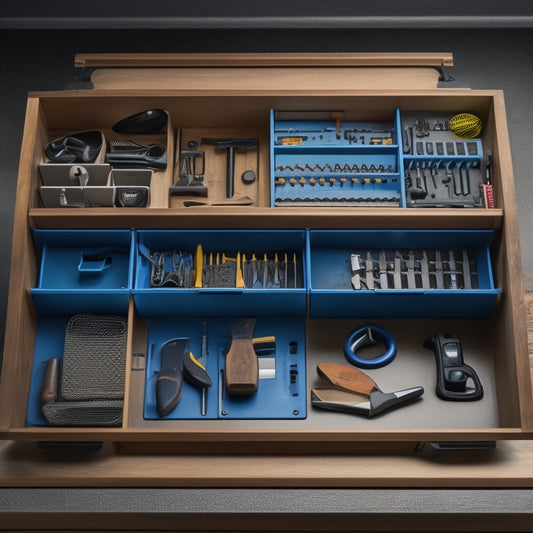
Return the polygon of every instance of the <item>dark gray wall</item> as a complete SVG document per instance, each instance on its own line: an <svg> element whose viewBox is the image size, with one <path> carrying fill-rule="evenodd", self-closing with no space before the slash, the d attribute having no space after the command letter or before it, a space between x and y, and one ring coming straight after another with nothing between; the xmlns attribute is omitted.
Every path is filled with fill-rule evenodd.
<svg viewBox="0 0 533 533"><path fill-rule="evenodd" d="M54 29L83 28L245 28L384 28L399 27L403 28L504 27L527 27L533 24L533 7L529 0L513 0L509 3L498 0L446 0L412 0L408 1L384 0L377 2L373 0L330 0L326 2L319 0L276 0L262 1L236 0L228 1L212 0L178 1L174 0L142 1L93 0L85 3L63 0L47 1L27 0L22 2L12 2L2 6L3 12L0 16L0 27L21 29L26 28Z"/></svg>

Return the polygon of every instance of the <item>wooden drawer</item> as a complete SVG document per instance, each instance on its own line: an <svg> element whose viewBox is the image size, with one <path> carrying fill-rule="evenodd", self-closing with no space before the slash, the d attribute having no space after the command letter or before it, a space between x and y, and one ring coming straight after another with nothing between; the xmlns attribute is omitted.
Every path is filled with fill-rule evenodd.
<svg viewBox="0 0 533 533"><path fill-rule="evenodd" d="M514 186L503 93L499 91L418 87L415 77L395 81L386 89L382 77L361 86L361 68L352 56L313 58L302 56L221 57L213 56L189 58L192 62L148 78L137 71L112 79L90 89L29 94L17 190L5 348L0 395L2 406L0 425L1 438L43 441L112 441L120 447L208 451L216 444L218 451L239 452L285 451L330 453L366 449L411 449L422 441L486 441L529 438L533 429L533 412ZM263 230L495 230L489 253L496 288L501 290L491 315L483 318L404 318L401 312L385 318L301 318L305 326L305 390L306 416L293 419L152 419L143 415L146 357L148 353L152 318L138 316L133 296L125 312L128 320L124 412L121 427L56 427L27 424L34 355L42 326L42 311L37 311L29 291L37 286L40 265L32 229L51 230ZM460 114L466 110L479 116L484 124L481 137L484 148L492 153L495 208L344 207L321 206L271 207L270 128L271 110L312 112L341 110L344 117L359 121L388 121L398 111ZM111 138L113 123L139 110L162 108L169 112L167 169L153 174L147 208L85 207L71 209L42 207L39 194L40 177L38 168L46 142L68 132L98 129ZM348 334L362 323L373 322L391 331L399 347L394 363L369 373L385 392L422 384L426 392L418 402L372 419L314 409L310 402L310 391L318 382L316 367L319 362L345 363L341 350ZM174 181L177 149L189 140L207 137L257 137L258 149L236 159L235 176L252 167L258 178L250 187L235 179L235 192L251 197L251 206L184 206L181 198L167 193ZM435 358L421 343L439 331L453 331L462 338L466 362L476 368L486 390L482 400L475 402L445 402L435 395ZM210 201L225 200L225 155L205 146ZM377 71L363 67L363 73L372 80ZM238 316L238 308L227 313Z"/></svg>

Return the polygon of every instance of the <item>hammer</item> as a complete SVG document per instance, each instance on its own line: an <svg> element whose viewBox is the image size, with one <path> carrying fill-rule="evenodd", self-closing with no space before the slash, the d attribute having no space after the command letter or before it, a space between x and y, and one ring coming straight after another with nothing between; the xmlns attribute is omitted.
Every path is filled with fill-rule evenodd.
<svg viewBox="0 0 533 533"><path fill-rule="evenodd" d="M201 138L201 144L213 145L217 148L226 148L227 152L226 173L226 198L232 198L234 194L234 177L235 155L235 150L241 148L246 148L258 145L258 138Z"/></svg>

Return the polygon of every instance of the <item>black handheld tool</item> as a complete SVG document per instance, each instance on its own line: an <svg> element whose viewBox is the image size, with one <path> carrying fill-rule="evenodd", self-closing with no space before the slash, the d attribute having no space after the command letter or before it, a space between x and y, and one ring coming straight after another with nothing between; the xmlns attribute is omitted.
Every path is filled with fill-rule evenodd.
<svg viewBox="0 0 533 533"><path fill-rule="evenodd" d="M159 415L163 417L170 413L177 405L181 399L183 388L183 379L192 386L202 389L212 386L212 382L205 368L193 355L190 351L188 338L172 339L165 343L161 349L161 367L159 371L156 383L156 402Z"/></svg>
<svg viewBox="0 0 533 533"><path fill-rule="evenodd" d="M439 333L426 340L423 346L434 351L436 357L437 369L437 377L436 392L439 398L450 401L472 401L481 399L483 396L483 387L477 374L473 368L468 365L464 364L460 338L454 334L444 333ZM470 379L472 386L468 386Z"/></svg>
<svg viewBox="0 0 533 533"><path fill-rule="evenodd" d="M176 406L181 398L183 386L183 364L184 354L189 352L189 344L188 339L174 339L164 344L161 348L161 367L159 371L156 383L156 402L159 415L163 417L170 413Z"/></svg>
<svg viewBox="0 0 533 533"><path fill-rule="evenodd" d="M258 145L258 138L202 138L201 144L213 145L218 148L226 149L227 153L226 172L226 198L232 198L234 194L234 177L235 155L235 150L240 148L243 149L252 147Z"/></svg>

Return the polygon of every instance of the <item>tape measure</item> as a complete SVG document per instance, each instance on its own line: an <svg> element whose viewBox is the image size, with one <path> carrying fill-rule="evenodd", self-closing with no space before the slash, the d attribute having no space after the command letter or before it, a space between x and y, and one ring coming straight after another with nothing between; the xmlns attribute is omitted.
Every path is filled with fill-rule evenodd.
<svg viewBox="0 0 533 533"><path fill-rule="evenodd" d="M480 118L473 114L469 113L461 113L452 117L449 121L450 130L458 137L462 139L471 139L479 136L482 129L482 122Z"/></svg>

